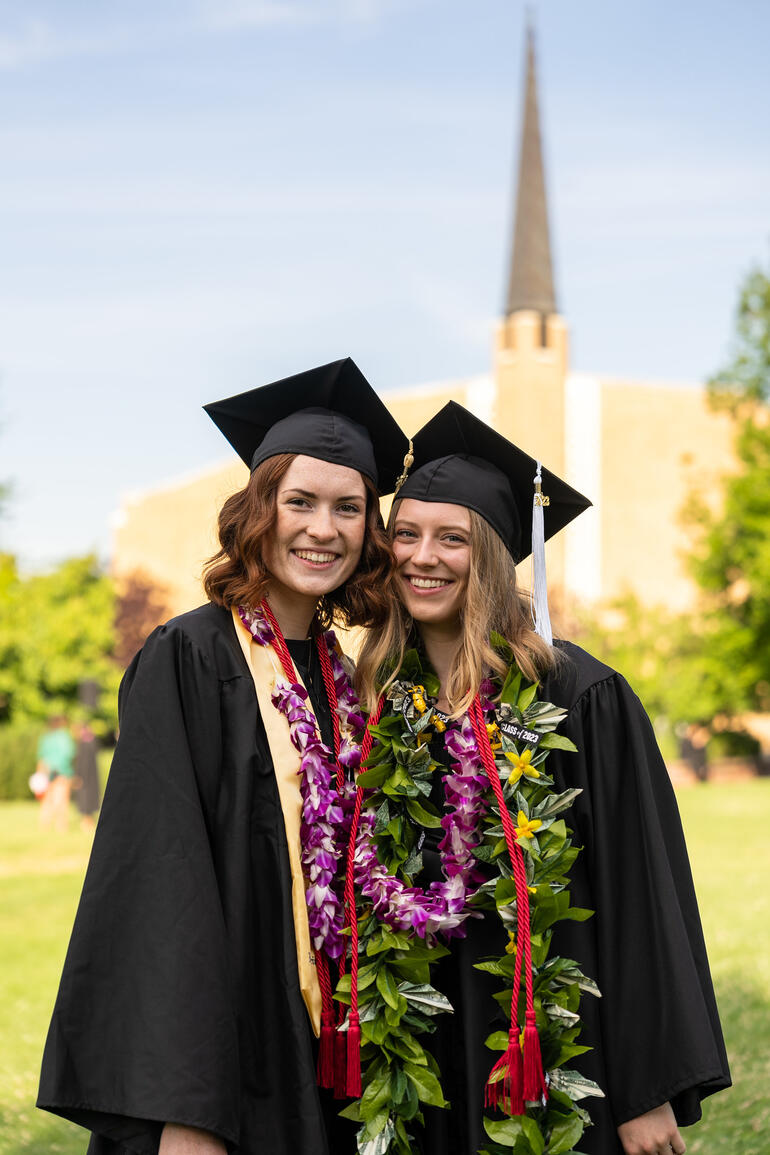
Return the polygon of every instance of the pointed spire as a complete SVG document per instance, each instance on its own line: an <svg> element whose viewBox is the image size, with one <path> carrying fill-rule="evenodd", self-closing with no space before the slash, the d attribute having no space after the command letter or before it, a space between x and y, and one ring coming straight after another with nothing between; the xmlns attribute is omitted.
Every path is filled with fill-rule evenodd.
<svg viewBox="0 0 770 1155"><path fill-rule="evenodd" d="M534 32L531 21L527 23L527 58L524 115L522 125L514 237L506 310L506 316L523 309L537 310L543 317L556 312L542 153L539 123L535 63Z"/></svg>

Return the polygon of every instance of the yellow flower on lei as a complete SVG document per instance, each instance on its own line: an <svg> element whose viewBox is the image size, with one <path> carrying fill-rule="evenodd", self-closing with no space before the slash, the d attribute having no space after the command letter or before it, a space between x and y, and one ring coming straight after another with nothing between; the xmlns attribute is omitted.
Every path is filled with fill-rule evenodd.
<svg viewBox="0 0 770 1155"><path fill-rule="evenodd" d="M517 816L517 824L515 831L517 838L529 838L533 836L543 823L538 819L528 819L525 813L520 809Z"/></svg>
<svg viewBox="0 0 770 1155"><path fill-rule="evenodd" d="M521 754L514 752L506 752L505 757L513 765L510 774L509 781L514 784L524 775L533 778L539 778L540 774L538 770L531 766L531 760L534 752L530 747Z"/></svg>
<svg viewBox="0 0 770 1155"><path fill-rule="evenodd" d="M493 751L501 749L502 743L502 738L498 726L493 722L485 724L490 743L491 748Z"/></svg>

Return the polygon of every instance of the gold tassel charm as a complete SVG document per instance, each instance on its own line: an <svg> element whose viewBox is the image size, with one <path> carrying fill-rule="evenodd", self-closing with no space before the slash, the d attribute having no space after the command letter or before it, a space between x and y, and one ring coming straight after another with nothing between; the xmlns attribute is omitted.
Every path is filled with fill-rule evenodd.
<svg viewBox="0 0 770 1155"><path fill-rule="evenodd" d="M409 471L414 463L413 443L410 438L408 450L404 457L403 464L403 470L395 484L394 493L394 497L397 495L399 490L408 478Z"/></svg>

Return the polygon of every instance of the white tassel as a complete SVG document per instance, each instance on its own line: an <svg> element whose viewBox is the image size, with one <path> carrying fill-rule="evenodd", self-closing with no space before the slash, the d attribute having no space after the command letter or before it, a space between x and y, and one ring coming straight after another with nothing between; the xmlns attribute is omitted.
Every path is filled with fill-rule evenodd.
<svg viewBox="0 0 770 1155"><path fill-rule="evenodd" d="M541 464L538 460L536 474L534 480L535 490L533 500L532 531L533 583L531 597L531 611L534 628L537 634L550 645L554 643L548 605L545 554L544 521L544 507L549 504L549 497L542 494L542 486Z"/></svg>

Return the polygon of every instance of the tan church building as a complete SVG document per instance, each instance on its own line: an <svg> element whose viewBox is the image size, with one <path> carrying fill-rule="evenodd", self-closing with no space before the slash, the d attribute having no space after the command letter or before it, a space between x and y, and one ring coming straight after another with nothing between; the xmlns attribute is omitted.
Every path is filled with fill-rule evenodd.
<svg viewBox="0 0 770 1155"><path fill-rule="evenodd" d="M497 326L490 370L472 377L406 387L383 395L383 400L407 434L412 434L450 398L459 402L522 447L592 500L594 506L547 545L549 586L556 601L563 605L604 602L631 590L648 604L664 603L675 609L687 608L696 596L682 560L686 545L679 514L690 493L717 493L719 477L733 466L730 418L710 411L704 385L642 381L571 370L568 323L558 312L554 287L538 109L533 34L529 32L515 218L506 311ZM120 583L135 577L156 587L168 616L191 608L204 601L200 577L202 564L216 549L216 516L224 498L247 481L246 468L234 458L218 466L126 500L115 518L113 572Z"/></svg>

